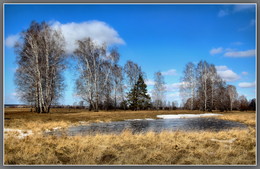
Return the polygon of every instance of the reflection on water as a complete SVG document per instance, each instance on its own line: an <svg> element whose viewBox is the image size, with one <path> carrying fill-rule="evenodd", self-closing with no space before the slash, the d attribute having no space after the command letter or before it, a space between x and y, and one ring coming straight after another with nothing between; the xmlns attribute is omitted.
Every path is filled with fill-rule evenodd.
<svg viewBox="0 0 260 169"><path fill-rule="evenodd" d="M182 130L186 131L195 130L205 130L216 131L225 130L238 127L239 128L246 128L246 125L241 123L213 118L183 118L179 119L167 119L145 120L136 120L120 121L105 123L93 123L89 125L86 125L69 127L66 131L67 134L72 136L75 135L85 135L99 133L119 133L125 130L130 130L134 133L140 133L149 131L160 132L164 130L172 131L177 130ZM47 134L60 134L59 130Z"/></svg>

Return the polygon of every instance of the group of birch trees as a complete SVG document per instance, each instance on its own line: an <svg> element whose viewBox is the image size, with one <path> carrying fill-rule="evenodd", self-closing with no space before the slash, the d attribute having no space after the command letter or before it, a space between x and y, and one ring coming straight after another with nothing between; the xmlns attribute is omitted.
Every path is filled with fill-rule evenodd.
<svg viewBox="0 0 260 169"><path fill-rule="evenodd" d="M122 73L122 68L118 65L118 61L120 56L116 48L112 48L108 52L105 44L101 45L95 44L93 40L89 38L84 38L86 39L76 41L78 46L74 52L74 56L78 62L78 71L80 72L80 76L76 81L76 88L77 93L85 102L89 103L89 108L98 111L102 103L105 109L108 109L112 102L116 106L117 104L117 93L121 93L123 89L122 80L123 80ZM114 100L112 101L111 96L112 90L114 95Z"/></svg>
<svg viewBox="0 0 260 169"><path fill-rule="evenodd" d="M99 109L112 109L121 108L125 109L130 108L134 110L142 109L146 109L150 102L150 97L147 93L147 89L143 79L145 75L140 66L132 61L128 61L123 68L118 63L120 56L117 48L113 47L107 47L106 44L96 44L93 39L86 37L75 42L77 46L72 55L77 62L77 71L80 75L76 80L76 93L83 101L87 103L90 110L99 111ZM16 48L18 69L16 70L15 79L17 86L17 90L21 99L25 102L30 104L34 107L36 112L41 113L49 113L51 105L55 104L61 96L65 85L62 73L66 69L65 63L66 55L64 51L65 42L61 32L53 29L45 22L40 23L32 22L29 28L22 33L22 41L16 44Z"/></svg>
<svg viewBox="0 0 260 169"><path fill-rule="evenodd" d="M15 75L16 83L18 88L18 92L22 100L34 106L36 111L40 113L45 113L49 112L51 104L57 102L61 95L64 87L62 72L65 68L64 60L65 60L64 44L64 40L61 32L53 30L48 24L44 22L40 24L35 22L32 22L31 26L25 31L21 34L23 41L22 43L16 43L15 47L17 55L17 61L18 67Z"/></svg>
<svg viewBox="0 0 260 169"><path fill-rule="evenodd" d="M131 61L127 61L124 67L121 67L118 63L120 56L117 48L108 48L105 44L101 45L95 44L93 40L89 38L84 38L86 39L76 41L78 46L74 52L74 56L78 62L78 67L77 68L80 75L76 82L76 89L77 95L81 97L88 104L89 110L99 111L99 109L107 110L120 108L125 109L129 108L133 110L137 110L144 109L148 108L150 101L147 92L146 86L143 79L144 73L139 65Z"/></svg>
<svg viewBox="0 0 260 169"><path fill-rule="evenodd" d="M184 107L185 109L194 110L212 111L213 110L228 111L228 110L232 111L233 109L240 110L246 110L245 105L246 104L248 105L246 98L243 96L238 97L238 94L235 86L231 85L227 85L225 81L218 75L216 70L215 65L207 63L206 61L201 61L196 65L190 62L186 64L185 68L183 72L183 76L181 79L180 94L183 99Z"/></svg>

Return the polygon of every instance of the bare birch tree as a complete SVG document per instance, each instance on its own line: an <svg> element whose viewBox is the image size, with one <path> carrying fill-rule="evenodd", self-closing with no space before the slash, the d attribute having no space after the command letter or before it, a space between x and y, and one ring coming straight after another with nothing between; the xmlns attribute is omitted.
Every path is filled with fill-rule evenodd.
<svg viewBox="0 0 260 169"><path fill-rule="evenodd" d="M230 102L230 111L232 111L234 102L237 98L238 96L236 89L236 87L232 85L228 85L227 88L227 90Z"/></svg>
<svg viewBox="0 0 260 169"><path fill-rule="evenodd" d="M210 77L209 64L205 61L200 61L196 69L196 73L198 85L198 94L200 105L200 109L204 111L208 110L209 109L210 101Z"/></svg>
<svg viewBox="0 0 260 169"><path fill-rule="evenodd" d="M183 73L184 75L181 80L182 82L180 88L180 94L183 99L184 103L185 102L189 99L190 99L190 110L193 110L194 108L194 102L196 91L197 83L196 78L196 74L195 65L193 63L189 62L190 63L186 64L185 68Z"/></svg>
<svg viewBox="0 0 260 169"><path fill-rule="evenodd" d="M128 88L131 89L137 82L140 75L143 76L143 74L141 70L141 67L137 64L133 62L128 60L124 67L124 71L126 75L127 85L128 83Z"/></svg>
<svg viewBox="0 0 260 169"><path fill-rule="evenodd" d="M123 82L123 71L122 67L121 67L117 64L116 63L113 67L113 74L112 78L113 82L113 87L114 103L114 107L116 110L118 102L118 101L120 97L122 102L124 100L123 95L123 90L124 92L123 85L124 85Z"/></svg>
<svg viewBox="0 0 260 169"><path fill-rule="evenodd" d="M218 83L222 83L222 79L221 78L217 73L215 66L216 65L210 64L208 68L208 78L209 76L208 85L209 83L208 89L209 87L208 92L209 92L208 97L210 101L209 105L208 106L209 110L211 111L215 109L215 103L217 100L218 99L216 95L216 91L218 87Z"/></svg>
<svg viewBox="0 0 260 169"><path fill-rule="evenodd" d="M152 97L155 108L158 110L158 109L163 107L163 102L165 98L165 94L166 90L164 78L161 72L155 72L154 77L155 85L154 83L154 88L152 92Z"/></svg>
<svg viewBox="0 0 260 169"><path fill-rule="evenodd" d="M216 85L217 85L217 87L215 93L217 100L216 98L215 105L216 109L217 109L221 111L227 111L229 107L229 99L228 95L226 82L222 79L220 79Z"/></svg>
<svg viewBox="0 0 260 169"><path fill-rule="evenodd" d="M16 44L15 48L16 48L18 68L16 72L16 83L18 86L18 92L20 96L29 102L34 102L35 106L37 112L41 113L45 113L49 112L51 104L58 100L64 87L63 78L61 73L65 68L64 60L65 56L64 47L64 39L60 31L53 30L47 23L43 22L42 23L32 22L29 28L21 34L22 38L22 42ZM24 90L21 88L26 88L29 90Z"/></svg>
<svg viewBox="0 0 260 169"><path fill-rule="evenodd" d="M242 96L239 96L238 101L239 99L239 107L240 111L247 111L248 109L248 101L244 95L240 95Z"/></svg>
<svg viewBox="0 0 260 169"><path fill-rule="evenodd" d="M101 45L96 44L92 39L88 38L84 38L83 40L77 40L77 47L74 52L74 56L77 58L79 67L80 76L77 85L79 85L77 93L83 98L88 101L91 107L93 107L94 111L99 111L99 105L101 101L102 94L109 83L112 71L113 63L118 59L119 55L116 48L111 49L110 54L107 54L107 48L105 44ZM80 92L86 88L88 89L86 93Z"/></svg>

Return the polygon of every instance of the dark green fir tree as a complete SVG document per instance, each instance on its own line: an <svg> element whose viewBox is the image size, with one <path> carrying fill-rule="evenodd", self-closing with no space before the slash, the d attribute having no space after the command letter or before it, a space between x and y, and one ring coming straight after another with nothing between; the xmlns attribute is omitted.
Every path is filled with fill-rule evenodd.
<svg viewBox="0 0 260 169"><path fill-rule="evenodd" d="M147 92L147 86L144 82L143 78L140 74L138 80L134 86L130 91L128 94L127 99L128 97L128 102L130 109L135 110L143 110L148 109L151 105L151 99L148 93Z"/></svg>

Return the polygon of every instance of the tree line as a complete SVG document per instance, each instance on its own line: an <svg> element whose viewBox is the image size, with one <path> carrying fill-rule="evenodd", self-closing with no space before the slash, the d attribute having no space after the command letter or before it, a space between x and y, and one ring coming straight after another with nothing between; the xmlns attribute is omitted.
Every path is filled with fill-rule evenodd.
<svg viewBox="0 0 260 169"><path fill-rule="evenodd" d="M226 83L217 73L216 68L214 64L210 64L205 61L201 61L196 65L190 62L186 64L181 81L180 93L183 100L185 109L194 110L212 111L213 110L227 111L238 110L255 110L255 99L248 101L244 95L240 96L239 97L235 86L226 84Z"/></svg>
<svg viewBox="0 0 260 169"><path fill-rule="evenodd" d="M128 60L124 66L119 66L120 54L116 47L109 47L104 44L98 44L92 39L88 37L76 41L76 48L70 57L65 53L65 41L61 31L52 29L51 26L44 22L40 23L32 22L29 28L21 33L21 37L22 41L16 43L15 48L18 67L15 74L15 82L17 86L17 91L21 100L31 105L37 113L48 113L52 105L57 105L59 100L65 88L64 78L62 74L67 67L66 58L73 58L77 61L76 69L79 75L75 82L75 89L76 93L82 100L88 104L89 110L99 111L100 109L104 110L119 109L143 110L150 109L176 109L177 102L166 103L165 95L166 91L164 79L161 72L155 72L154 77L155 84L152 93L152 98L148 93L145 81L146 75L138 64ZM215 67L207 64L206 62L201 62L196 69L194 65L188 64L184 72L183 83L181 87L181 92L185 102L184 108L192 109L193 110L198 109L210 111L214 109L225 110L236 107L236 93L234 86L226 87L224 82L216 73ZM228 97L221 97L227 94L224 90L229 91ZM228 108L225 108L228 99L230 104Z"/></svg>

